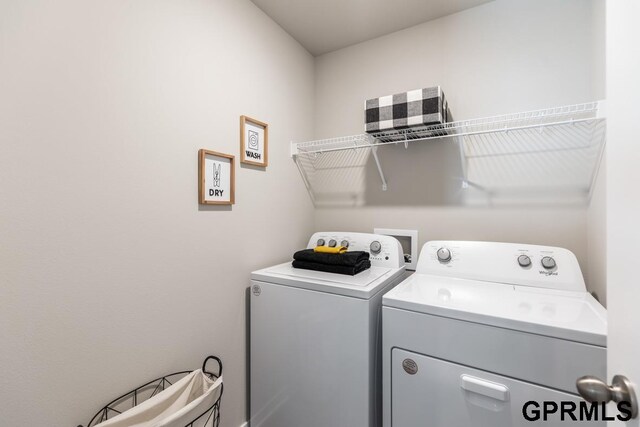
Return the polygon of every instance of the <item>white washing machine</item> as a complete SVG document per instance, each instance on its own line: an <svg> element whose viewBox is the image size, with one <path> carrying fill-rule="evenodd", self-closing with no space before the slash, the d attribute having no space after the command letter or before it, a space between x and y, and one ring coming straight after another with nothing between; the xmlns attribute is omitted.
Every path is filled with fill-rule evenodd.
<svg viewBox="0 0 640 427"><path fill-rule="evenodd" d="M606 310L587 292L579 265L573 253L562 248L516 244L480 242L432 241L422 248L416 273L383 297L383 427L482 427L529 426L536 423L526 420L522 410L535 419L535 406L524 406L526 402L580 402L575 385L578 378L589 373L606 379L606 344L607 322ZM565 425L558 411L541 424L549 426ZM594 422L588 425L604 425L604 422Z"/></svg>
<svg viewBox="0 0 640 427"><path fill-rule="evenodd" d="M251 276L250 301L250 427L371 427L381 425L381 296L404 278L404 261L400 243L392 237L370 234L339 232L323 232L313 234L307 246L342 244L350 249L370 252L371 268L353 276L292 268L289 262L253 272Z"/></svg>

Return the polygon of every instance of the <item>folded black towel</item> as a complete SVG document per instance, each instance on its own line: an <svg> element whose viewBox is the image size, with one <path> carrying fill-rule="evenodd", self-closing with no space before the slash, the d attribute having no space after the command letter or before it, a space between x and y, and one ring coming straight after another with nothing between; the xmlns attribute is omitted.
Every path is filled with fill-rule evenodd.
<svg viewBox="0 0 640 427"><path fill-rule="evenodd" d="M364 251L352 251L339 254L318 253L311 249L297 251L294 255L294 260L329 265L355 267L360 261L369 261L369 253Z"/></svg>
<svg viewBox="0 0 640 427"><path fill-rule="evenodd" d="M332 273L348 275L355 275L370 268L371 264L368 259L364 259L353 266L325 264L299 260L295 260L291 263L294 268L298 268Z"/></svg>

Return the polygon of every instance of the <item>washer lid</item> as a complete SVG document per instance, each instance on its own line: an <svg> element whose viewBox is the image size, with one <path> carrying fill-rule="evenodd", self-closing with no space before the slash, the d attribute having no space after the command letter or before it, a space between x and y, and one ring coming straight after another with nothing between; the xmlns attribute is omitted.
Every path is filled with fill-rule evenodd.
<svg viewBox="0 0 640 427"><path fill-rule="evenodd" d="M385 306L479 323L606 347L607 321L606 310L587 292L567 291L452 278L420 274L415 274L383 296L383 305Z"/></svg>
<svg viewBox="0 0 640 427"><path fill-rule="evenodd" d="M379 287L387 284L389 280L397 277L404 271L404 267L398 268L372 267L354 276L295 268L288 262L253 272L251 276L252 280L256 280L283 285L351 296L366 298L375 293Z"/></svg>

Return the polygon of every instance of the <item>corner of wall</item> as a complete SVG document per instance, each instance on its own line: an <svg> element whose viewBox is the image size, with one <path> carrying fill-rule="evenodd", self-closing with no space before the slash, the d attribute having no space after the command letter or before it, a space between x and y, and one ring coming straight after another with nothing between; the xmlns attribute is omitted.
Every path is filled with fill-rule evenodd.
<svg viewBox="0 0 640 427"><path fill-rule="evenodd" d="M589 206L587 212L587 257L588 261L586 274L587 278L587 287L589 291L595 293L600 302L606 307L607 303L607 277L606 273L607 257L607 232L606 217L607 213L606 198L606 172L607 167L606 154L606 145L605 150L601 159L600 167L596 176Z"/></svg>

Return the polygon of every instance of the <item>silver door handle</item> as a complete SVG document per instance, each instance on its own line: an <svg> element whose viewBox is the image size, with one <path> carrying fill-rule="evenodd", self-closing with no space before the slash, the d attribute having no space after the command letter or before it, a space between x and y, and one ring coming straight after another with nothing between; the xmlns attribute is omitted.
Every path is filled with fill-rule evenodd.
<svg viewBox="0 0 640 427"><path fill-rule="evenodd" d="M617 403L624 402L629 402L631 411L631 419L637 418L638 412L638 402L631 382L625 376L617 375L613 377L611 386L607 385L605 382L594 376L585 376L578 379L576 383L578 392L583 399L589 402L602 402L606 403L612 401Z"/></svg>

